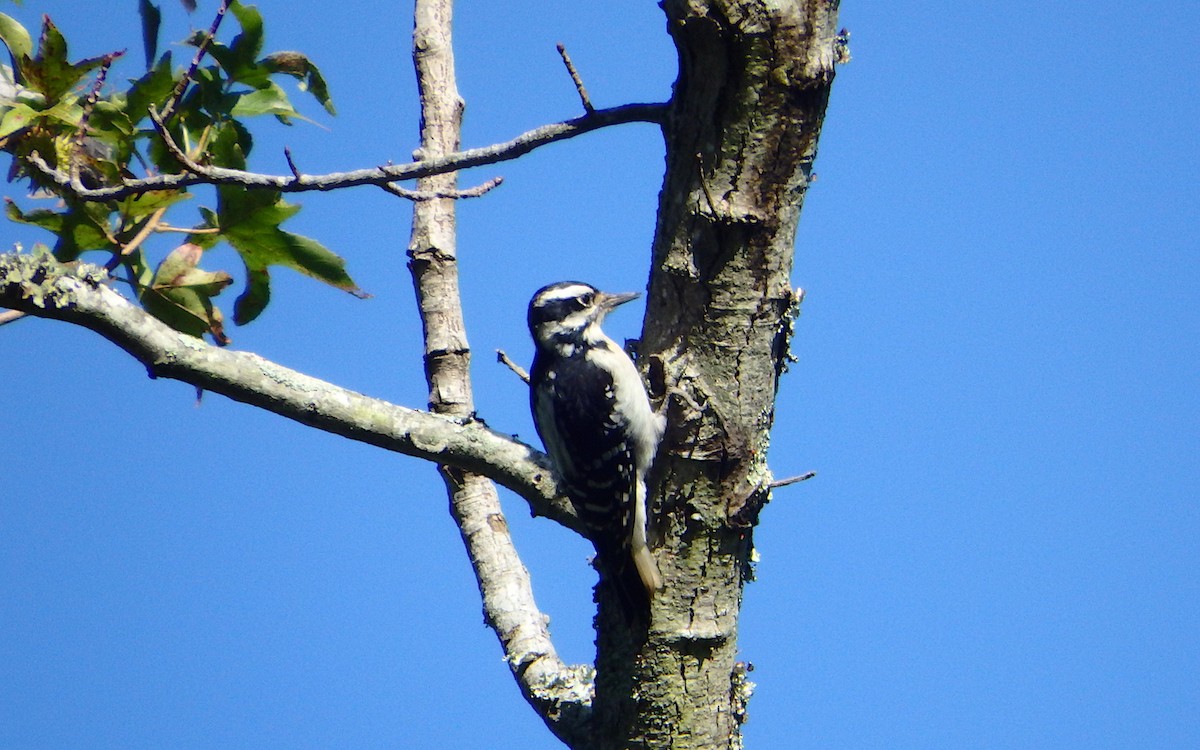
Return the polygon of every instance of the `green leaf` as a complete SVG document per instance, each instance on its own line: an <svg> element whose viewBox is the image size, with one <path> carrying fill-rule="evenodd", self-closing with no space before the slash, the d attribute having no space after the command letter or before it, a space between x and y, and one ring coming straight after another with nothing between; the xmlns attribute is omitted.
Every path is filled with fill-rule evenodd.
<svg viewBox="0 0 1200 750"><path fill-rule="evenodd" d="M268 82L267 86L238 96L236 102L230 112L235 117L245 117L271 114L281 118L300 117L299 113L293 107L285 92L276 83Z"/></svg>
<svg viewBox="0 0 1200 750"><path fill-rule="evenodd" d="M69 130L74 130L79 124L82 118L83 109L73 96L60 101L53 106L40 112L41 116L49 120L54 120L67 126Z"/></svg>
<svg viewBox="0 0 1200 750"><path fill-rule="evenodd" d="M269 272L265 267L253 269L247 266L247 286L234 302L234 320L237 325L244 325L254 320L263 312L270 300L270 277Z"/></svg>
<svg viewBox="0 0 1200 750"><path fill-rule="evenodd" d="M244 5L237 0L233 0L229 5L229 9L237 19L242 29L242 33L236 36L230 44L230 48L238 60L246 64L253 64L261 53L264 39L262 16L254 5Z"/></svg>
<svg viewBox="0 0 1200 750"><path fill-rule="evenodd" d="M255 88L268 79L268 72L262 69L252 60L248 61L240 58L227 46L214 40L208 44L207 53L218 65L209 69L224 71L224 76L217 76L224 85L225 80L246 83ZM198 46L206 36L206 32L195 32L188 42L194 46Z"/></svg>
<svg viewBox="0 0 1200 750"><path fill-rule="evenodd" d="M242 27L242 31L227 45L213 40L208 43L208 55L216 61L229 80L245 83L257 88L268 80L268 72L260 67L256 61L263 45L263 29L262 18L255 6L245 6L235 1L230 4L229 8ZM186 41L193 46L199 46L207 37L206 32L197 31Z"/></svg>
<svg viewBox="0 0 1200 750"><path fill-rule="evenodd" d="M41 117L41 113L22 103L17 103L0 118L0 138L6 137L27 127Z"/></svg>
<svg viewBox="0 0 1200 750"><path fill-rule="evenodd" d="M125 111L135 125L147 116L149 105L154 104L160 106L166 101L176 84L172 69L171 53L168 51L163 54L154 66L132 84L125 96Z"/></svg>
<svg viewBox="0 0 1200 750"><path fill-rule="evenodd" d="M59 213L44 209L35 210L25 213L10 199L6 199L6 215L13 222L42 227L59 237L54 249L55 257L64 262L76 260L82 252L89 250L114 249L106 231L108 211L104 206L94 203L77 205L71 210Z"/></svg>
<svg viewBox="0 0 1200 750"><path fill-rule="evenodd" d="M193 77L194 85L189 88L180 105L176 109L180 116L186 118L204 117L210 121L214 119L224 119L236 102L236 97L227 92L228 81L222 75L217 65L200 68ZM211 113L211 117L203 113Z"/></svg>
<svg viewBox="0 0 1200 750"><path fill-rule="evenodd" d="M160 8L156 6L149 0L139 0L139 14L141 18L144 52L146 68L150 70L157 55L158 39L162 16Z"/></svg>
<svg viewBox="0 0 1200 750"><path fill-rule="evenodd" d="M211 300L232 282L232 278L224 271L212 272L201 270L198 265L203 255L203 248L187 242L169 253L156 270L150 285L141 293L141 300L148 312L177 330L198 337L208 332L220 346L230 342L224 333L223 317Z"/></svg>
<svg viewBox="0 0 1200 750"><path fill-rule="evenodd" d="M247 271L247 287L235 303L235 322L241 325L249 322L260 314L270 298L268 267L277 265L287 267L330 285L359 296L366 296L346 273L344 260L315 240L282 230L279 225L298 211L300 207L287 204L277 191L250 191L230 186L218 188L218 211L215 217L223 238L239 252Z"/></svg>
<svg viewBox="0 0 1200 750"><path fill-rule="evenodd" d="M120 204L120 213L128 220L135 220L151 215L160 209L165 208L192 197L189 193L182 190L163 190L161 191L152 191L123 199Z"/></svg>
<svg viewBox="0 0 1200 750"><path fill-rule="evenodd" d="M306 56L298 52L279 52L269 55L259 62L270 72L289 75L298 80L300 89L308 91L324 108L330 115L337 115L326 82L317 66Z"/></svg>
<svg viewBox="0 0 1200 750"><path fill-rule="evenodd" d="M205 249L210 249L222 240L220 234L208 231L188 235L188 242L198 245ZM194 229L203 230L219 229L219 222L217 213L206 207L200 207L199 211L204 218L204 222L194 227Z"/></svg>
<svg viewBox="0 0 1200 750"><path fill-rule="evenodd" d="M228 120L214 125L213 134L210 139L208 151L214 165L234 169L246 169L246 157L253 147L253 141L250 132L239 122L235 120Z"/></svg>
<svg viewBox="0 0 1200 750"><path fill-rule="evenodd" d="M258 316L269 299L268 278L268 267L272 265L285 266L361 298L370 296L357 287L345 269L345 261L316 240L278 229L272 236L227 236L229 240L241 254L248 273L247 288L235 303L235 321L241 326Z"/></svg>
<svg viewBox="0 0 1200 750"><path fill-rule="evenodd" d="M28 87L43 94L48 101L55 101L71 90L90 71L100 66L106 58L100 57L86 59L72 65L68 60L67 41L48 17L44 17L42 34L39 40L37 55L31 60L26 57L17 62Z"/></svg>
<svg viewBox="0 0 1200 750"><path fill-rule="evenodd" d="M219 186L218 191L218 222L223 231L239 230L249 232L274 230L278 229L278 225L298 212L301 207L285 203L279 191L265 190L249 190L235 186Z"/></svg>
<svg viewBox="0 0 1200 750"><path fill-rule="evenodd" d="M33 47L31 36L25 28L14 19L5 14L0 14L0 38L8 48L13 61L14 69L18 67L18 62L23 58L31 58Z"/></svg>

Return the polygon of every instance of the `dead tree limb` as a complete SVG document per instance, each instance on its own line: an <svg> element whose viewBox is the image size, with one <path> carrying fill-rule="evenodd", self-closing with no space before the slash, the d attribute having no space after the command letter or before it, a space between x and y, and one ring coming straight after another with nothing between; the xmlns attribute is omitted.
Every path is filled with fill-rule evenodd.
<svg viewBox="0 0 1200 750"><path fill-rule="evenodd" d="M547 627L548 620L534 600L530 575L517 554L493 483L479 474L443 464L440 468L450 499L451 511L459 527L482 597L485 620L497 635L505 654L505 660L525 697L555 734L569 744L584 734L593 691L590 666L568 666L558 657ZM469 368L470 356L459 289L454 200L436 198L415 203L408 252L423 328L425 366L431 411L460 419L473 413L474 403ZM428 160L445 159L459 148L463 103L457 90L451 36L452 0L416 0L413 51L421 103L421 156ZM427 194L452 193L457 189L455 172L421 177L416 190Z"/></svg>
<svg viewBox="0 0 1200 750"><path fill-rule="evenodd" d="M269 189L287 193L325 191L361 186L380 186L401 181L417 179L512 160L543 146L610 126L639 122L661 124L666 110L665 104L631 104L618 107L593 111L581 117L547 125L526 132L508 141L484 147L433 155L415 162L319 175L295 174L291 170L285 175L264 174L195 163L185 164L183 172L129 180L117 186L89 189L71 179L71 175L55 169L34 152L28 159L28 164L65 194L84 201L109 201L158 190L168 190L206 184L235 185L253 189Z"/></svg>

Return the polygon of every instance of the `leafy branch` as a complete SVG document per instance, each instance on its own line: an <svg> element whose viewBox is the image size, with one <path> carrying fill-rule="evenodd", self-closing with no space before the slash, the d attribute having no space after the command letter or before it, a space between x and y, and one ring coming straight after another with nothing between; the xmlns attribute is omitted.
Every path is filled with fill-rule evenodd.
<svg viewBox="0 0 1200 750"><path fill-rule="evenodd" d="M227 271L203 269L203 253L220 242L232 246L243 262L246 282L234 306L233 321L244 325L258 316L270 300L270 267L283 266L350 293L364 296L345 270L345 261L318 241L286 231L281 225L300 209L285 202L279 192L218 188L216 208L198 206L199 220L174 217L193 196L188 185L170 185L94 200L80 197L88 191L184 174L180 161L243 170L254 144L245 120L268 114L285 125L303 118L274 78L291 77L331 114L334 110L323 75L307 57L295 52L264 54L263 22L258 10L235 0L223 0L207 33L197 31L187 41L196 51L187 69L176 69L168 52L155 60L160 13L149 0L140 2L147 70L122 90L104 92L111 68L122 55L120 51L72 63L64 36L47 16L37 43L17 21L0 13L0 39L7 47L13 64L4 70L8 86L0 86L0 148L14 157L9 179L28 179L36 196L49 194L62 200L55 208L26 209L9 199L6 209L9 220L39 227L54 234L53 253L61 261L70 262L91 251L108 253L107 270L130 284L146 309L179 331L227 343L222 314L213 299L234 280ZM189 241L173 250L152 247L151 238L162 232L186 230ZM237 20L238 33L227 43L216 37L226 14ZM186 258L187 273L175 267ZM159 106L163 114L150 119Z"/></svg>
<svg viewBox="0 0 1200 750"><path fill-rule="evenodd" d="M25 209L9 199L6 211L9 220L40 227L56 236L52 251L60 261L73 261L89 251L109 254L105 267L129 283L146 309L180 331L228 344L223 315L213 299L234 281L228 271L203 269L204 253L221 242L232 246L243 262L245 284L234 303L233 320L239 326L253 321L270 303L270 267L283 266L350 293L366 296L349 276L343 259L314 239L291 233L280 226L300 209L283 200L283 194L372 186L412 201L481 196L501 184L499 176L467 189L409 189L397 183L511 160L545 145L609 126L633 122L663 123L665 104L635 104L603 110L587 109L585 116L536 128L508 141L480 148L442 152L413 162L319 175L304 174L286 149L287 175L260 174L246 169L253 142L246 119L269 115L285 125L303 119L275 78L292 78L330 114L336 113L325 81L317 65L297 51L264 54L264 21L256 9L237 0L222 0L208 30L194 32L185 42L196 49L187 68L174 68L169 51L156 59L161 14L149 0L139 0L147 70L124 90L102 93L111 68L124 53L116 52L71 63L65 38L47 17L36 47L28 32L11 18L0 13L0 37L12 55L11 86L0 85L0 148L15 158L9 179L27 178L37 193L56 195L63 203L56 209ZM201 220L188 222L175 216L200 186L216 186L217 207L197 206ZM186 255L192 274L210 274L222 283L171 283L180 276L169 265ZM185 245L165 250L151 246L152 236L181 229L187 233ZM228 41L217 38L227 15L236 20L239 32ZM99 68L90 86L85 79Z"/></svg>
<svg viewBox="0 0 1200 750"><path fill-rule="evenodd" d="M411 180L513 160L540 147L607 127L638 122L662 124L667 105L658 103L637 103L596 110L584 116L542 126L521 134L510 140L483 147L464 150L412 162L317 175L303 174L297 170L287 175L272 175L202 164L190 159L182 162L185 172L125 181L119 185L96 188L73 188L67 175L55 169L42 159L32 161L45 178L81 201L104 201L125 198L159 190L168 190L205 184L224 184L256 189L271 189L284 193L322 191L364 186L383 187L395 182Z"/></svg>

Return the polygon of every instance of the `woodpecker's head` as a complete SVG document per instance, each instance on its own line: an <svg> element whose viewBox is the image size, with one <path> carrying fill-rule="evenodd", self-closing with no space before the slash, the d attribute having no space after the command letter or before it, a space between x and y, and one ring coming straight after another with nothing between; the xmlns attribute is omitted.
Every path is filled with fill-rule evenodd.
<svg viewBox="0 0 1200 750"><path fill-rule="evenodd" d="M532 337L539 348L552 349L568 355L578 348L597 343L605 337L599 326L607 314L616 307L641 295L634 293L606 293L582 282L560 282L542 288L535 293L528 307L528 323Z"/></svg>

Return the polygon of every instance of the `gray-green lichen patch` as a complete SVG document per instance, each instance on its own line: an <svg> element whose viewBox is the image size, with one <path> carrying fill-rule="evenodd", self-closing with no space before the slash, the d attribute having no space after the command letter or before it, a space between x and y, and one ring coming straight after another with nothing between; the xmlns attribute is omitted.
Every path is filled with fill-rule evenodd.
<svg viewBox="0 0 1200 750"><path fill-rule="evenodd" d="M0 299L26 300L34 306L45 309L59 309L72 306L75 302L75 291L79 282L94 289L107 279L107 272L101 267L81 262L61 263L50 253L43 249L35 249L34 253L14 252L0 254Z"/></svg>

